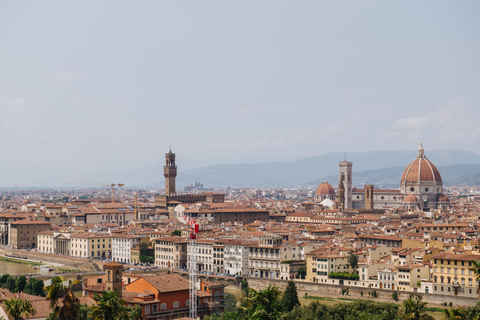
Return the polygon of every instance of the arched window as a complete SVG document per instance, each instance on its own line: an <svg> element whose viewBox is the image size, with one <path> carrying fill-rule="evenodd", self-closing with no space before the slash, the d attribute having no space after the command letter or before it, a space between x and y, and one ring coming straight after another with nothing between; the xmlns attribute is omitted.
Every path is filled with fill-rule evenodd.
<svg viewBox="0 0 480 320"><path fill-rule="evenodd" d="M162 303L160 307L161 310L165 310L167 307L166 303Z"/></svg>
<svg viewBox="0 0 480 320"><path fill-rule="evenodd" d="M173 303L173 307L176 308L180 307L179 306L179 302L177 301L176 301Z"/></svg>
<svg viewBox="0 0 480 320"><path fill-rule="evenodd" d="M188 308L190 305L190 300L187 300L185 303L185 304Z"/></svg>

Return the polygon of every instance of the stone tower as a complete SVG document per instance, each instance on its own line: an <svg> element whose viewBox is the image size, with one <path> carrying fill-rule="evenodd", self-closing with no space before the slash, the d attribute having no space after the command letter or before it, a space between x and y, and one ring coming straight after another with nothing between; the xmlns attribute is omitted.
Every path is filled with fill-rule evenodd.
<svg viewBox="0 0 480 320"><path fill-rule="evenodd" d="M104 270L106 274L106 278L105 289L107 291L112 291L117 292L118 296L122 298L122 274L123 264L113 261L104 265Z"/></svg>
<svg viewBox="0 0 480 320"><path fill-rule="evenodd" d="M344 179L343 174L340 174L339 184L338 191L338 209L341 211L343 211L345 203L345 194Z"/></svg>
<svg viewBox="0 0 480 320"><path fill-rule="evenodd" d="M369 210L373 210L374 208L374 185L366 185L364 186L365 190L365 209Z"/></svg>
<svg viewBox="0 0 480 320"><path fill-rule="evenodd" d="M343 175L343 182L345 189L345 196L344 209L351 209L352 207L352 168L353 162L343 161L339 163L339 173L342 178Z"/></svg>
<svg viewBox="0 0 480 320"><path fill-rule="evenodd" d="M166 196L172 196L176 194L175 180L177 173L177 168L175 162L175 154L173 153L172 152L170 147L170 151L166 154L166 165L164 166L165 188L165 192Z"/></svg>

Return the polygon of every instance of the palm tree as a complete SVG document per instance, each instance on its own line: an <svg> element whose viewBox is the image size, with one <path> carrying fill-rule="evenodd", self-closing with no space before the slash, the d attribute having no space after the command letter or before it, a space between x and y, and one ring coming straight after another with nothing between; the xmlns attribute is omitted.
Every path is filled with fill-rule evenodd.
<svg viewBox="0 0 480 320"><path fill-rule="evenodd" d="M452 308L444 309L445 319L446 320L466 320L468 319L467 310L464 308L460 308Z"/></svg>
<svg viewBox="0 0 480 320"><path fill-rule="evenodd" d="M422 302L422 297L419 295L410 295L410 297L403 302L403 306L401 314L402 314L402 319L409 320L434 320L434 318L426 313L426 302Z"/></svg>
<svg viewBox="0 0 480 320"><path fill-rule="evenodd" d="M10 319L20 320L35 314L36 310L35 309L30 301L21 299L12 298L3 302L4 308Z"/></svg>
<svg viewBox="0 0 480 320"><path fill-rule="evenodd" d="M102 291L102 295L95 294L94 299L96 302L96 306L93 307L91 315L93 320L115 320L128 319L128 312L131 310L125 306L125 300L120 299L117 293L113 291Z"/></svg>
<svg viewBox="0 0 480 320"><path fill-rule="evenodd" d="M59 317L60 319L71 320L75 320L78 316L80 305L80 301L74 294L72 290L72 286L79 282L74 280L69 286L64 285L65 277L58 276L53 278L50 286L46 287L47 291L47 300L50 300L50 304L53 309L53 313L55 317ZM59 300L63 298L61 307L59 304Z"/></svg>
<svg viewBox="0 0 480 320"><path fill-rule="evenodd" d="M478 284L480 280L480 260L476 260L478 261L472 261L472 267L468 268L475 273L477 281ZM477 284L477 293L480 297L480 286L479 288Z"/></svg>
<svg viewBox="0 0 480 320"><path fill-rule="evenodd" d="M253 289L250 289L250 295L243 298L241 306L239 308L244 314L246 319L255 319L270 320L282 319L284 315L283 311L283 307L280 301L282 295L278 288L270 286L263 290L257 291Z"/></svg>

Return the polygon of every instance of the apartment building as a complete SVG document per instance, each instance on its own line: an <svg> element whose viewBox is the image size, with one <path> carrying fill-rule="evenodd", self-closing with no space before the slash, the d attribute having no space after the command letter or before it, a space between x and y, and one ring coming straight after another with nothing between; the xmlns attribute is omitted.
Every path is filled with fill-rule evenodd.
<svg viewBox="0 0 480 320"><path fill-rule="evenodd" d="M76 233L71 235L71 255L76 257L89 258L110 259L112 256L112 238L110 234L104 233L83 232L81 233Z"/></svg>
<svg viewBox="0 0 480 320"><path fill-rule="evenodd" d="M397 272L397 290L402 291L416 292L420 286L422 280L430 281L430 274L429 267L419 264L407 264L407 265L396 266Z"/></svg>
<svg viewBox="0 0 480 320"><path fill-rule="evenodd" d="M16 221L10 223L9 243L12 248L17 249L27 249L36 248L37 243L37 239L38 233L44 231L49 230L51 226L49 222L40 221L36 220L31 220L26 219L22 220Z"/></svg>
<svg viewBox="0 0 480 320"><path fill-rule="evenodd" d="M480 255L468 254L460 254L448 253L444 252L436 255L431 259L432 263L432 267L433 293L438 294L451 295L467 297L478 297L477 292L477 282L476 275L468 268L472 267L472 261L480 260Z"/></svg>
<svg viewBox="0 0 480 320"><path fill-rule="evenodd" d="M246 246L244 241L236 240L224 240L224 262L225 272L229 275L249 275L248 262L248 249Z"/></svg>
<svg viewBox="0 0 480 320"><path fill-rule="evenodd" d="M280 276L281 271L280 264L282 262L280 249L282 248L283 241L283 237L275 234L270 234L259 236L258 242L253 244L247 244L246 247L248 250L248 259L249 275L252 277L280 279L281 275Z"/></svg>
<svg viewBox="0 0 480 320"><path fill-rule="evenodd" d="M140 236L132 234L117 234L112 236L112 260L123 263L131 264L131 250L134 246L140 242Z"/></svg>
<svg viewBox="0 0 480 320"><path fill-rule="evenodd" d="M187 240L179 236L167 236L159 238L155 238L154 242L155 244L155 266L165 268L169 268L182 269L186 268L187 264Z"/></svg>

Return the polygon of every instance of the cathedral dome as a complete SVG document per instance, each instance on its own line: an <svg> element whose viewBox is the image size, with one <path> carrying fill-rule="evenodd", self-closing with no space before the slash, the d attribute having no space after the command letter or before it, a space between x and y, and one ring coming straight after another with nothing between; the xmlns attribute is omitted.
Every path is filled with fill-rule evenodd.
<svg viewBox="0 0 480 320"><path fill-rule="evenodd" d="M408 203L416 203L418 202L418 198L414 195L412 194L407 195L404 199L403 202Z"/></svg>
<svg viewBox="0 0 480 320"><path fill-rule="evenodd" d="M438 170L434 164L429 160L425 157L424 150L422 144L420 144L419 152L417 156L405 169L402 175L401 184L421 182L433 182L442 183L442 179Z"/></svg>
<svg viewBox="0 0 480 320"><path fill-rule="evenodd" d="M327 182L322 182L317 188L315 192L315 195L335 195L335 192L332 186Z"/></svg>
<svg viewBox="0 0 480 320"><path fill-rule="evenodd" d="M446 195L442 194L438 196L437 201L438 202L449 202L449 198Z"/></svg>

